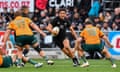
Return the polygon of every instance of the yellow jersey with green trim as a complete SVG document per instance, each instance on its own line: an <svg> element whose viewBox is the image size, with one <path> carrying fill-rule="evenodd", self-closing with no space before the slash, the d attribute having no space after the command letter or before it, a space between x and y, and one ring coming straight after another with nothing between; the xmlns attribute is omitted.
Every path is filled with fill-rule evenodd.
<svg viewBox="0 0 120 72"><path fill-rule="evenodd" d="M85 29L80 33L80 36L84 38L86 44L99 44L101 39L100 38L105 34L97 28L91 25L87 25Z"/></svg>
<svg viewBox="0 0 120 72"><path fill-rule="evenodd" d="M33 35L33 33L30 27L30 23L32 23L31 19L27 18L28 17L17 16L14 20L9 23L8 28L9 29L11 29L15 31L16 35L16 36L27 35Z"/></svg>
<svg viewBox="0 0 120 72"><path fill-rule="evenodd" d="M0 57L0 67L3 63L3 58L1 54Z"/></svg>

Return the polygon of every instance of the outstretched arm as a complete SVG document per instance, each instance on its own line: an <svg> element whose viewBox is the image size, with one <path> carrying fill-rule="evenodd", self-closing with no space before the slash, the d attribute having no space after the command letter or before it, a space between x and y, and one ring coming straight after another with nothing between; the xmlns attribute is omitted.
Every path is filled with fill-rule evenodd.
<svg viewBox="0 0 120 72"><path fill-rule="evenodd" d="M29 25L38 32L44 37L47 35L36 25L37 24L32 23Z"/></svg>
<svg viewBox="0 0 120 72"><path fill-rule="evenodd" d="M11 32L11 29L7 29L5 32L3 40L3 45L4 47L6 43Z"/></svg>
<svg viewBox="0 0 120 72"><path fill-rule="evenodd" d="M109 47L113 48L113 46L109 41L108 37L104 35L102 38L103 38L106 43Z"/></svg>
<svg viewBox="0 0 120 72"><path fill-rule="evenodd" d="M79 38L78 37L72 26L70 26L70 30L75 39Z"/></svg>
<svg viewBox="0 0 120 72"><path fill-rule="evenodd" d="M51 34L52 32L52 28L53 28L52 24L48 24L47 28L46 26L46 30L48 30Z"/></svg>
<svg viewBox="0 0 120 72"><path fill-rule="evenodd" d="M7 41L9 36L11 32L10 28L9 30L8 28L5 32L3 42L6 42Z"/></svg>
<svg viewBox="0 0 120 72"><path fill-rule="evenodd" d="M11 29L7 29L4 35L2 46L0 48L0 54L6 54L5 47L6 49L6 43L11 32Z"/></svg>

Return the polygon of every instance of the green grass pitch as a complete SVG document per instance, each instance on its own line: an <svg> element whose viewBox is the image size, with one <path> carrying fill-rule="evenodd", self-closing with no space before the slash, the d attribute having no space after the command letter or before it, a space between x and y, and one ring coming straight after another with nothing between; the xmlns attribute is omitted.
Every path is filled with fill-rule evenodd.
<svg viewBox="0 0 120 72"><path fill-rule="evenodd" d="M120 61L116 61L117 67L118 68L111 68L111 66L109 62L110 61L104 60L89 60L90 66L85 68L81 68L80 66L76 67L73 67L72 64L72 60L66 59L68 60L54 60L55 64L53 65L48 65L44 62L46 61L41 60L40 62L43 62L44 63L43 67L39 68L34 68L34 66L30 64L27 63L25 66L26 67L20 68L18 68L14 66L9 68L0 68L0 72L120 72L120 68L119 64L120 66ZM38 61L40 60L36 60Z"/></svg>

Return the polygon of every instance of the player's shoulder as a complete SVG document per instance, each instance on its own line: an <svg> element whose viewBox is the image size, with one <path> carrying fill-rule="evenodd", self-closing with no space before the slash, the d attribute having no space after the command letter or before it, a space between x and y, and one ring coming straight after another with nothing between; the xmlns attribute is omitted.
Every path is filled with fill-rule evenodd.
<svg viewBox="0 0 120 72"><path fill-rule="evenodd" d="M93 27L94 29L98 30L100 29L94 26Z"/></svg>
<svg viewBox="0 0 120 72"><path fill-rule="evenodd" d="M86 28L85 28L80 32L85 32L86 30Z"/></svg>
<svg viewBox="0 0 120 72"><path fill-rule="evenodd" d="M97 30L101 30L99 28L95 27L93 27Z"/></svg>
<svg viewBox="0 0 120 72"><path fill-rule="evenodd" d="M8 24L12 24L16 21L14 20L13 20L8 23L6 24L10 25Z"/></svg>
<svg viewBox="0 0 120 72"><path fill-rule="evenodd" d="M23 17L24 19L31 20L29 17Z"/></svg>
<svg viewBox="0 0 120 72"><path fill-rule="evenodd" d="M58 20L59 22L58 17L54 17L51 21L52 24L58 22Z"/></svg>
<svg viewBox="0 0 120 72"><path fill-rule="evenodd" d="M28 22L32 22L32 20L28 17L24 17L24 20Z"/></svg>
<svg viewBox="0 0 120 72"><path fill-rule="evenodd" d="M52 19L54 20L52 21L55 21L60 20L58 19L60 18L56 17Z"/></svg>

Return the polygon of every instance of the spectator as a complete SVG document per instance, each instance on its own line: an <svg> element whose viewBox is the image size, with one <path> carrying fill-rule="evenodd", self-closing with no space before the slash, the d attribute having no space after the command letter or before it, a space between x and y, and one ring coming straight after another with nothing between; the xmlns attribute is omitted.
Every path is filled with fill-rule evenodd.
<svg viewBox="0 0 120 72"><path fill-rule="evenodd" d="M77 13L74 13L72 21L72 25L76 31L78 29L77 26L82 23L84 22L80 19L79 13L75 12Z"/></svg>
<svg viewBox="0 0 120 72"><path fill-rule="evenodd" d="M58 16L58 13L59 9L57 7L55 10L55 16Z"/></svg>
<svg viewBox="0 0 120 72"><path fill-rule="evenodd" d="M101 31L102 25L98 23L97 25L96 23L96 27L100 29Z"/></svg>
<svg viewBox="0 0 120 72"><path fill-rule="evenodd" d="M103 28L102 26L101 31L105 32L106 35L108 35L108 32L112 31L112 30L109 26L108 22L104 22L103 24Z"/></svg>
<svg viewBox="0 0 120 72"><path fill-rule="evenodd" d="M115 21L120 18L120 9L119 8L115 8L114 11L114 13L112 17L112 22L116 22L117 24L119 23ZM119 27L119 26L118 25L118 27Z"/></svg>
<svg viewBox="0 0 120 72"><path fill-rule="evenodd" d="M40 16L40 11L37 9L35 9L33 17L35 17L39 18Z"/></svg>
<svg viewBox="0 0 120 72"><path fill-rule="evenodd" d="M70 13L73 15L76 13L80 12L79 11L77 7L74 7L72 12Z"/></svg>
<svg viewBox="0 0 120 72"><path fill-rule="evenodd" d="M110 22L112 18L111 12L106 12L105 15L105 19L103 20L108 20Z"/></svg>
<svg viewBox="0 0 120 72"><path fill-rule="evenodd" d="M0 16L0 30L4 30L5 26L4 27L5 21L4 17Z"/></svg>
<svg viewBox="0 0 120 72"><path fill-rule="evenodd" d="M82 19L84 23L85 20L88 16L87 11L84 10L86 9L81 9L80 12L81 19Z"/></svg>
<svg viewBox="0 0 120 72"><path fill-rule="evenodd" d="M73 12L68 9L66 9L66 20L67 18L70 22L71 24L72 22L73 15L72 14Z"/></svg>
<svg viewBox="0 0 120 72"><path fill-rule="evenodd" d="M33 21L36 25L37 23L38 28L40 24L38 17L37 18L36 16L32 18Z"/></svg>
<svg viewBox="0 0 120 72"><path fill-rule="evenodd" d="M40 25L40 20L39 22L40 13L38 9L35 9L32 19L35 24L37 24L38 28Z"/></svg>
<svg viewBox="0 0 120 72"><path fill-rule="evenodd" d="M82 31L84 27L82 24L80 24L76 27L78 27L78 31Z"/></svg>
<svg viewBox="0 0 120 72"><path fill-rule="evenodd" d="M104 21L104 16L102 12L100 12L99 15L100 21L104 22L102 21Z"/></svg>
<svg viewBox="0 0 120 72"><path fill-rule="evenodd" d="M2 15L5 19L6 20L5 23L8 23L10 21L10 17L6 7L4 9L3 7L3 12L1 13L1 17Z"/></svg>
<svg viewBox="0 0 120 72"><path fill-rule="evenodd" d="M118 29L118 27L116 23L114 21L112 25L112 30L115 31L119 30Z"/></svg>
<svg viewBox="0 0 120 72"><path fill-rule="evenodd" d="M10 16L10 20L13 20L14 18L14 9L10 9L9 16Z"/></svg>
<svg viewBox="0 0 120 72"><path fill-rule="evenodd" d="M101 22L99 17L95 17L94 20L94 26L96 26L98 24L102 25L102 22Z"/></svg>
<svg viewBox="0 0 120 72"><path fill-rule="evenodd" d="M39 20L40 22L40 28L43 29L44 29L45 25L47 20L46 19L50 18L48 17L47 17L46 13L43 11L41 11Z"/></svg>
<svg viewBox="0 0 120 72"><path fill-rule="evenodd" d="M87 12L88 12L91 6L91 1L93 0L81 0L79 7L79 9L83 9Z"/></svg>
<svg viewBox="0 0 120 72"><path fill-rule="evenodd" d="M120 17L118 16L116 17L114 22L118 25L118 29L116 30L120 30Z"/></svg>
<svg viewBox="0 0 120 72"><path fill-rule="evenodd" d="M55 16L55 12L53 8L48 8L48 14L46 14L50 17L54 17Z"/></svg>

